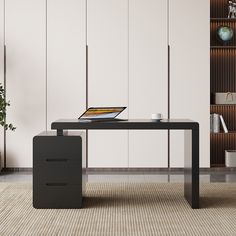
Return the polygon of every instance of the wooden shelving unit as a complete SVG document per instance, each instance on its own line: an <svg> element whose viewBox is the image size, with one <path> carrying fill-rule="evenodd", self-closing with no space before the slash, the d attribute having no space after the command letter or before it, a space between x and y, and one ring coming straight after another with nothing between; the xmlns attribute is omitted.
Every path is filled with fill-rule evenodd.
<svg viewBox="0 0 236 236"><path fill-rule="evenodd" d="M236 19L231 19L227 18L228 14L228 0L211 0L211 10L210 29L211 45L210 49L211 61L211 74L210 78L211 88L211 94L218 92L236 92L236 23ZM210 135L211 167L221 167L225 166L225 150L236 150L236 105L222 105L214 104L211 100L210 112L213 113L221 114L223 117L227 126L229 133L224 133L222 129L220 133L211 133ZM233 28L235 36L234 36L233 40L226 45L222 45L222 43L217 39L216 32L217 28L222 25L229 26Z"/></svg>

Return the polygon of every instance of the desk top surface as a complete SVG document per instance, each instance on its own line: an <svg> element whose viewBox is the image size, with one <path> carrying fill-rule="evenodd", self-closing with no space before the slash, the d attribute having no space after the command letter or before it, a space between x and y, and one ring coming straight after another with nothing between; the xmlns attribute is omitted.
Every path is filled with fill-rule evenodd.
<svg viewBox="0 0 236 236"><path fill-rule="evenodd" d="M199 129L199 123L189 119L163 119L159 121L152 120L148 119L132 119L121 121L101 121L85 122L81 122L77 119L60 119L53 122L52 121L51 128L54 129L108 129L168 129Z"/></svg>

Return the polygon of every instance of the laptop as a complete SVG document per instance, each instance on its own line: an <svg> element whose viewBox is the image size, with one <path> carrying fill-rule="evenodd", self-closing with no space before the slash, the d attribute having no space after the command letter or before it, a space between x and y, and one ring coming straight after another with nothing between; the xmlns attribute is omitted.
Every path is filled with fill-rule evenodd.
<svg viewBox="0 0 236 236"><path fill-rule="evenodd" d="M116 118L118 115L126 109L126 107L90 107L78 118L80 122L84 122L103 121L125 121L125 119L120 119Z"/></svg>

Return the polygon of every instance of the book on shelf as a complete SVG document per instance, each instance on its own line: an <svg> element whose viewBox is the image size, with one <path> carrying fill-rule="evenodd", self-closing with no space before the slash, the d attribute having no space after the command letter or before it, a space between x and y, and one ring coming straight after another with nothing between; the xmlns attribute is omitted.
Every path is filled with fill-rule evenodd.
<svg viewBox="0 0 236 236"><path fill-rule="evenodd" d="M225 123L224 119L222 115L220 115L220 119L222 127L225 133L228 133L228 129Z"/></svg>
<svg viewBox="0 0 236 236"><path fill-rule="evenodd" d="M210 132L213 133L213 114L210 114Z"/></svg>
<svg viewBox="0 0 236 236"><path fill-rule="evenodd" d="M220 131L220 125L221 123L224 132L227 133L228 133L228 130L225 122L223 116L219 114L214 113L210 115L210 132L213 133L219 133Z"/></svg>
<svg viewBox="0 0 236 236"><path fill-rule="evenodd" d="M214 113L210 115L210 131L213 133L219 133L220 131L220 118L219 114Z"/></svg>

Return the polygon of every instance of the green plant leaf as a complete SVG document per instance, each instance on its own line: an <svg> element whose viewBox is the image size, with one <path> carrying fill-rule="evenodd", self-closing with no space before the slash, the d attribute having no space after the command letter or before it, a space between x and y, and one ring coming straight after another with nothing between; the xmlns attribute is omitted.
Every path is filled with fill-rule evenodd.
<svg viewBox="0 0 236 236"><path fill-rule="evenodd" d="M6 110L7 106L10 106L10 101L6 101L5 93L5 89L4 89L2 84L0 82L0 125L4 127L5 130L9 130L8 129L13 131L17 128L15 127L14 126L14 125L10 123L11 124L6 123Z"/></svg>

